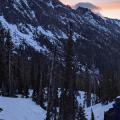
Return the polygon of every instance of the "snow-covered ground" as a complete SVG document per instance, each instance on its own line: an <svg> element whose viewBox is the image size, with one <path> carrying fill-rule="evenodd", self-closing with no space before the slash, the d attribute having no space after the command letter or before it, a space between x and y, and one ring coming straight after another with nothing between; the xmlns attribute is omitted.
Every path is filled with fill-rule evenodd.
<svg viewBox="0 0 120 120"><path fill-rule="evenodd" d="M97 104L91 107L85 109L86 113L86 116L88 120L91 120L91 108L93 110L95 118L95 120L104 120L104 112L110 110L108 109L112 108L113 103L108 103L110 104L106 105Z"/></svg>
<svg viewBox="0 0 120 120"><path fill-rule="evenodd" d="M31 99L32 98L25 99L27 98L14 98L0 97L0 108L4 109L2 110L4 111L0 112L0 120L44 120L46 115L46 111L41 108L40 106L35 104ZM98 104L88 108L85 108L86 116L88 120L90 120L91 116L91 109L93 110L95 117L96 120L103 120L104 118L104 112L108 110L112 107L113 103L109 103L108 105L104 105ZM84 92L81 92L81 96L78 98L80 103L84 102L83 101Z"/></svg>
<svg viewBox="0 0 120 120"><path fill-rule="evenodd" d="M14 98L0 97L0 108L4 109L2 110L4 111L0 112L0 120L44 120L46 112L39 106L37 105L33 102L32 101L31 99L21 98Z"/></svg>
<svg viewBox="0 0 120 120"><path fill-rule="evenodd" d="M104 120L104 112L108 111L111 107L112 109L112 107L114 103L113 101L112 103L110 103L107 105L103 105L100 103L95 105L88 108L85 106L85 110L86 118L89 120L91 120L91 110L93 110L95 118L95 120ZM84 106L85 92L84 91L80 91L79 94L81 95L77 97L78 103L79 103L83 106ZM93 97L93 94L91 94L91 97Z"/></svg>

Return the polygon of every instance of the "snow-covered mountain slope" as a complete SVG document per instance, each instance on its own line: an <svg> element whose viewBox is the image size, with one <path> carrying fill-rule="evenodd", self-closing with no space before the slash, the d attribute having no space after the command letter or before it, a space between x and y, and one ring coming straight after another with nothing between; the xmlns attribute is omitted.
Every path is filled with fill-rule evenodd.
<svg viewBox="0 0 120 120"><path fill-rule="evenodd" d="M54 1L45 0L47 1L38 0L31 0L33 1L25 0L18 0L16 1L12 0L8 0L10 1L4 0L6 1L2 1L1 0L2 4L0 4L0 27L2 27L8 30L10 30L10 32L12 36L14 44L18 46L21 42L22 41L24 40L25 43L32 47L36 50L41 52L48 51L46 47L46 45L41 45L40 40L39 41L39 42L34 39L36 33L40 35L42 35L48 38L49 40L49 42L54 42L52 41L57 38L54 36L56 36L60 38L66 38L66 35L60 29L54 28L55 26L53 25L52 27L52 22L54 25L55 20L55 16L51 16L56 14L52 13L54 12L54 7L59 8L61 4L62 7L64 5L59 2L54 0ZM60 31L60 35L57 34L57 32L59 33ZM50 27L50 31L49 29Z"/></svg>
<svg viewBox="0 0 120 120"><path fill-rule="evenodd" d="M71 21L73 29L73 38L76 44L75 46L76 48L76 53L78 60L79 61L84 63L92 58L91 56L94 54L94 58L98 67L103 64L110 63L114 64L113 61L115 61L117 56L119 60L120 58L120 39L119 41L120 35L120 21L106 18L104 18L96 14L95 14L88 9L80 7L79 7L75 10L72 9L68 6L63 5L59 0L7 0L3 0L5 1L0 1L0 28L4 28L10 30L13 40L13 42L17 48L24 41L27 45L33 48L37 51L44 53L51 51L51 46L53 46L53 40L54 42L55 40L58 47L62 52L64 41L64 39L67 39L68 29L68 25ZM100 62L100 58L102 58L101 63Z"/></svg>
<svg viewBox="0 0 120 120"><path fill-rule="evenodd" d="M37 105L33 102L32 101L30 98L26 99L27 98L14 98L0 97L0 108L4 109L2 110L4 111L0 112L0 119L7 120L44 120L46 115L46 111L42 109L39 105ZM112 108L112 104L115 102L113 102L106 105L97 104L91 107L87 108L85 108L86 118L89 120L90 120L91 116L91 109L93 110L96 120L103 120L104 118L104 112L109 110L109 108ZM83 103L84 101L84 91L83 93L81 90L80 95L79 100L78 98L79 103Z"/></svg>
<svg viewBox="0 0 120 120"><path fill-rule="evenodd" d="M5 16L0 16L0 20L3 27L4 28L7 30L10 30L11 35L13 39L12 39L14 44L16 45L14 46L18 46L17 47L21 44L24 39L26 44L31 46L32 47L36 50L40 52L41 51L42 52L47 51L47 48L45 46L41 47L39 43L33 39L33 35L31 31L29 30L28 29L28 34L23 33L18 30L17 26L13 24L9 24L4 17ZM42 32L42 27L41 30Z"/></svg>

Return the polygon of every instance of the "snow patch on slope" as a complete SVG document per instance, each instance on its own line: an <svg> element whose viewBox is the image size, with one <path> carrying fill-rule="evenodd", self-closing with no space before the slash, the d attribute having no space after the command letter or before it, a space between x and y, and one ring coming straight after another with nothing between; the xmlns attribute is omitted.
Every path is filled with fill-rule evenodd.
<svg viewBox="0 0 120 120"><path fill-rule="evenodd" d="M47 3L48 6L53 8L54 10L54 6L51 0Z"/></svg>
<svg viewBox="0 0 120 120"><path fill-rule="evenodd" d="M14 8L22 14L24 15L25 12L26 14L26 16L31 20L36 18L36 16L33 10L32 11L28 4L27 0L22 0L24 1L20 0L22 1L18 0L16 1L14 1L13 6ZM23 3L27 8L28 9L24 9Z"/></svg>
<svg viewBox="0 0 120 120"><path fill-rule="evenodd" d="M38 26L37 31L38 32L39 32L46 36L50 38L50 41L51 42L53 42L53 40L51 40L51 39L55 39L55 38L52 32L48 30L44 30L41 26Z"/></svg>
<svg viewBox="0 0 120 120"><path fill-rule="evenodd" d="M3 27L8 30L9 30L13 39L12 38L14 45L15 43L15 46L19 47L19 46L22 42L23 41L28 45L32 47L36 50L40 52L48 52L47 48L45 46L41 47L40 44L33 39L33 33L29 31L27 34L25 34L19 31L16 25L10 24L7 22L3 16L0 16L0 22Z"/></svg>
<svg viewBox="0 0 120 120"><path fill-rule="evenodd" d="M106 31L104 32L109 32L109 30L103 26L98 23L99 22L95 20L91 14L92 13L88 11L88 12L85 13L83 17L85 20L94 26L100 29L101 30Z"/></svg>

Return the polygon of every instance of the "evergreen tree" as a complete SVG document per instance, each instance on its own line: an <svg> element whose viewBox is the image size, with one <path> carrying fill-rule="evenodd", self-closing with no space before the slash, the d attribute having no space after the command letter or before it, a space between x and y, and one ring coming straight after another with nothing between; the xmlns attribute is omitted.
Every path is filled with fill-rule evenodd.
<svg viewBox="0 0 120 120"><path fill-rule="evenodd" d="M47 111L46 120L57 120L57 116L58 118L57 113L57 103L56 105L57 101L57 91L56 76L56 53L57 51L55 43L53 44L54 46L53 53L52 57L50 73L50 80L48 90L48 102Z"/></svg>
<svg viewBox="0 0 120 120"><path fill-rule="evenodd" d="M16 76L17 84L18 94L23 94L23 87L22 77L21 73L22 75L21 66L20 68L22 60L21 51L21 47L19 47L18 52L17 58L16 62L17 60L16 65Z"/></svg>
<svg viewBox="0 0 120 120"><path fill-rule="evenodd" d="M66 44L65 55L65 76L64 80L63 85L61 96L60 107L59 120L74 120L75 118L77 104L76 97L76 93L75 78L75 74L74 59L74 54L73 50L74 46L73 47L74 43L72 39L72 26L70 25L68 36L68 39Z"/></svg>
<svg viewBox="0 0 120 120"><path fill-rule="evenodd" d="M87 120L85 116L85 112L81 105L81 103L78 107L78 109L76 115L76 120Z"/></svg>
<svg viewBox="0 0 120 120"><path fill-rule="evenodd" d="M13 44L11 40L12 39L9 32L7 32L6 35L5 47L6 51L6 65L7 71L6 72L8 73L6 73L8 84L9 94L8 92L9 96L14 96L14 91L15 93L14 87L14 83L12 71L12 58Z"/></svg>
<svg viewBox="0 0 120 120"><path fill-rule="evenodd" d="M16 75L17 79L17 82L18 86L17 84L18 88L18 93L24 95L22 94L26 94L24 92L25 90L24 91L24 87L25 89L24 84L26 84L26 81L24 81L25 77L25 72L28 72L24 70L26 69L25 68L27 64L25 61L26 61L25 49L25 45L22 41L22 43L19 47L17 51L18 55L17 53L17 66L16 73L17 77Z"/></svg>
<svg viewBox="0 0 120 120"><path fill-rule="evenodd" d="M108 101L112 101L116 96L117 98L118 92L118 91L115 78L114 79L114 74L113 70L107 69L108 70L104 70L103 76L101 82L100 81L101 94L101 98L100 98L102 102L103 103L105 103L103 104L110 102Z"/></svg>
<svg viewBox="0 0 120 120"><path fill-rule="evenodd" d="M0 32L0 88L2 92L2 95L7 95L8 91L7 89L8 89L7 83L6 72L6 58L5 43L6 31L3 29L1 29Z"/></svg>
<svg viewBox="0 0 120 120"><path fill-rule="evenodd" d="M29 82L30 78L30 66L28 58L25 52L26 50L26 45L23 41L19 47L18 51L16 52L18 52L17 57L17 70L16 68L17 72L16 73L17 77L16 75L17 79L18 93L23 95L21 96L24 97L28 98L28 93L29 95L28 90L30 86L29 87L30 80Z"/></svg>
<svg viewBox="0 0 120 120"><path fill-rule="evenodd" d="M86 83L85 84L85 91L86 89L85 98L87 107L89 107L91 104L91 91L92 93L91 88L91 83L90 79L91 81L90 75L88 69L88 67L86 67L85 76Z"/></svg>
<svg viewBox="0 0 120 120"><path fill-rule="evenodd" d="M5 31L3 28L0 32L0 45L1 49L0 47L1 52L0 50L1 54L1 58L0 62L1 66L1 70L0 70L2 82L1 83L2 95L7 96L13 96L14 94L14 89L13 91L14 87L14 84L12 70L12 58L11 60L12 56L11 58L12 54L13 46L11 39L10 33L9 31Z"/></svg>
<svg viewBox="0 0 120 120"><path fill-rule="evenodd" d="M37 78L38 82L38 91L36 101L37 105L38 104L42 107L44 108L43 100L44 98L44 94L43 81L43 76L42 69L41 71L39 66L38 70L38 74Z"/></svg>
<svg viewBox="0 0 120 120"><path fill-rule="evenodd" d="M37 58L39 61L39 58L35 55L37 54L35 54L32 61L31 72L31 80L33 84L33 92L32 97L33 101L37 102L38 104L37 100L38 98L39 88L40 74L39 64L37 62Z"/></svg>
<svg viewBox="0 0 120 120"><path fill-rule="evenodd" d="M94 114L92 108L91 111L91 120L95 120Z"/></svg>

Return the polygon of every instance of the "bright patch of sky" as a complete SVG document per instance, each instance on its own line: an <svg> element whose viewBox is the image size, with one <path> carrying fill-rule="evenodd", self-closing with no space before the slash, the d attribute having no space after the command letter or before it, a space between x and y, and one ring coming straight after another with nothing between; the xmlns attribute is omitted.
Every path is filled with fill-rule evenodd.
<svg viewBox="0 0 120 120"><path fill-rule="evenodd" d="M87 4L88 3L93 3L91 4L95 5L100 8L100 12L103 16L107 17L120 19L120 0L59 0L65 4L73 6L78 3L83 2Z"/></svg>

